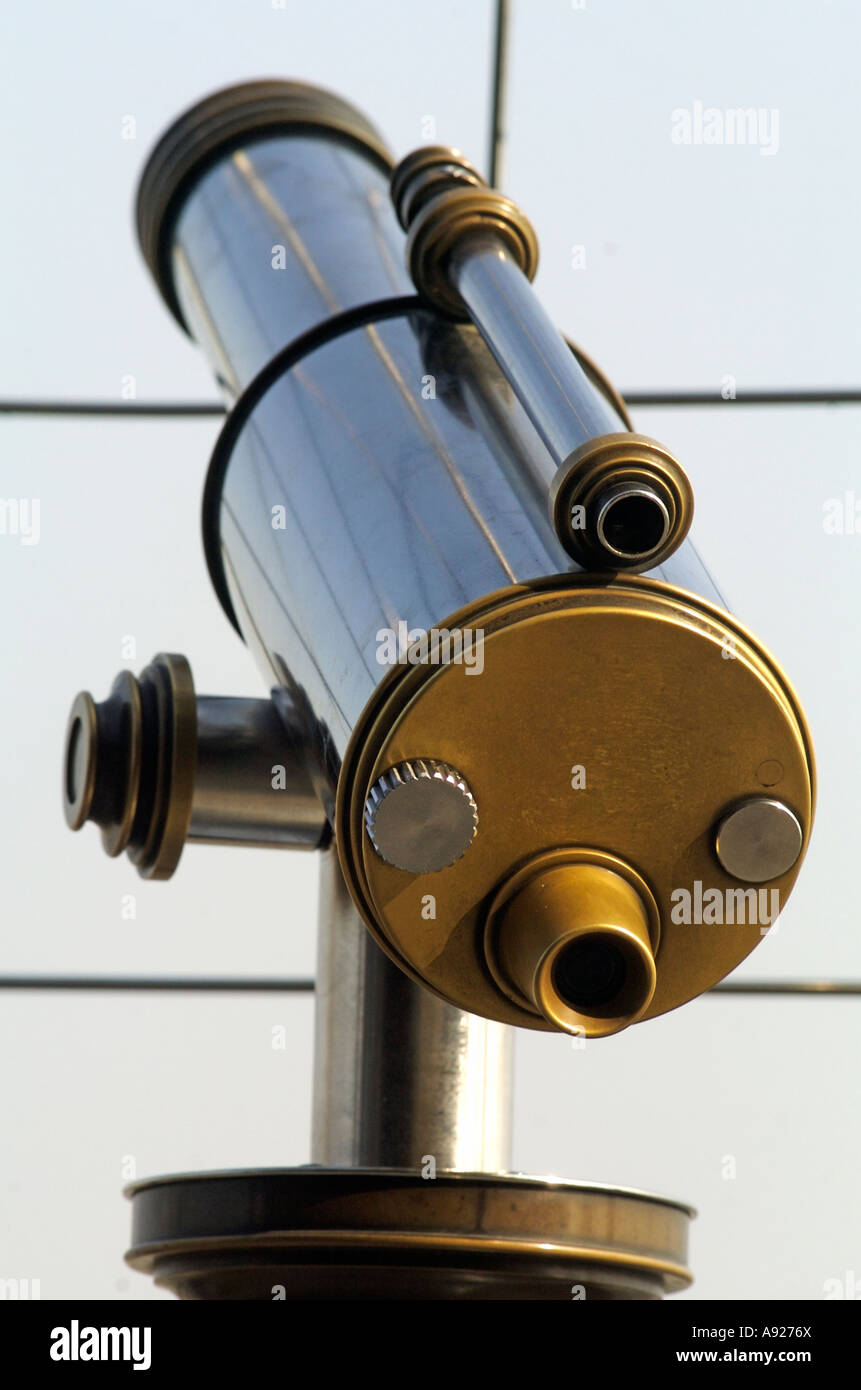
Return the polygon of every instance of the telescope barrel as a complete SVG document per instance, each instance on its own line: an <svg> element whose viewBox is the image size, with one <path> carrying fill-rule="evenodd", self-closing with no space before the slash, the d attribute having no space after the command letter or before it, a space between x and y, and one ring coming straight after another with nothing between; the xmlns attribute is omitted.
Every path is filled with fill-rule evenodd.
<svg viewBox="0 0 861 1390"><path fill-rule="evenodd" d="M531 223L454 149L426 145L394 165L374 126L344 100L306 85L268 80L215 93L179 118L157 145L142 175L136 211L140 246L170 312L202 347L231 408L213 453L203 495L204 550L217 597L260 668L268 699L197 696L186 658L162 652L135 678L125 669L100 705L84 691L72 707L63 772L64 813L72 830L95 821L109 855L126 852L144 878L169 878L186 841L321 849L312 1158L309 1168L145 1181L135 1187L134 1262L186 1297L304 1297L553 1296L580 1284L590 1297L656 1297L684 1286L688 1208L643 1194L510 1174L511 1025L598 1040L685 1004L731 972L770 930L794 885L811 835L815 794L813 750L798 697L768 650L730 615L688 537L694 499L684 470L664 446L633 431L623 402L595 365L559 333L532 290L539 248Z"/></svg>
<svg viewBox="0 0 861 1390"><path fill-rule="evenodd" d="M802 714L784 676L761 646L732 620L687 538L693 500L683 470L662 445L630 431L624 405L595 367L560 336L532 291L538 244L526 216L452 149L424 146L396 166L366 119L337 98L300 85L265 83L217 94L186 115L159 143L142 178L137 211L143 249L172 311L200 340L235 407L213 454L204 500L204 542L216 591L300 737L351 896L376 942L406 973L455 1007L500 1022L603 1036L680 1004L725 975L761 937L758 922L692 942L672 914L675 892L688 883L769 883L788 893L808 839L813 795L812 759ZM613 987L599 1001L593 981L604 974Z"/></svg>
<svg viewBox="0 0 861 1390"><path fill-rule="evenodd" d="M229 88L201 101L173 124L150 154L137 192L136 217L140 246L169 309L205 352L227 397L233 400L283 345L332 315L375 300L410 292L413 288L403 261L402 241L387 190L393 160L372 124L347 101L311 85L263 80Z"/></svg>
<svg viewBox="0 0 861 1390"><path fill-rule="evenodd" d="M580 446L601 435L618 431L618 416L609 403L596 390L537 299L523 271L496 236L475 233L459 242L451 255L450 274L474 321L531 419L550 456L548 489L557 468Z"/></svg>

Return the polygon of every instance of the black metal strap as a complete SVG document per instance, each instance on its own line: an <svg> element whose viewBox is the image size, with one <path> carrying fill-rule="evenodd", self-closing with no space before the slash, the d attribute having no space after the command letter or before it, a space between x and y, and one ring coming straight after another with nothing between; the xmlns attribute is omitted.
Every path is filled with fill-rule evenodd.
<svg viewBox="0 0 861 1390"><path fill-rule="evenodd" d="M235 403L216 441L204 486L202 510L203 544L207 567L214 589L229 620L238 633L242 635L231 600L222 563L219 529L219 509L222 486L234 446L243 427L264 395L286 372L311 352L344 334L372 323L403 316L428 305L421 296L413 294L369 302L333 315L291 341L275 355L249 384Z"/></svg>

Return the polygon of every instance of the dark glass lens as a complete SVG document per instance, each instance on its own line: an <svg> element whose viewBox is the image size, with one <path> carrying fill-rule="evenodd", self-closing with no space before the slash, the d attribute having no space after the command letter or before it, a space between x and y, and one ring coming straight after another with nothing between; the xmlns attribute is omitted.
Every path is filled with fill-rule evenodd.
<svg viewBox="0 0 861 1390"><path fill-rule="evenodd" d="M578 938L562 949L554 965L553 982L555 989L564 1002L574 1009L584 1009L607 1004L618 995L625 981L627 970L625 959L619 947L607 935L595 934Z"/></svg>

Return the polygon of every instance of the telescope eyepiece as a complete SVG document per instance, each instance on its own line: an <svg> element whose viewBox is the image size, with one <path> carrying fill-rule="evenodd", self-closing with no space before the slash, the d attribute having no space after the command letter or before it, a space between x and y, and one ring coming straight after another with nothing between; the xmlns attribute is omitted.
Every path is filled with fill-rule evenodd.
<svg viewBox="0 0 861 1390"><path fill-rule="evenodd" d="M630 483L620 483L601 496L597 502L595 527L598 538L606 551L627 563L645 560L662 548L671 530L671 520L667 507L656 491L649 486Z"/></svg>
<svg viewBox="0 0 861 1390"><path fill-rule="evenodd" d="M612 939L599 932L573 939L558 954L553 965L552 984L560 998L573 1009L587 1012L593 1007L606 1005L618 996L624 984L628 971L624 954Z"/></svg>
<svg viewBox="0 0 861 1390"><path fill-rule="evenodd" d="M660 931L657 909L647 885L627 864L599 850L573 849L555 852L521 868L502 888L489 909L485 933L485 950L488 967L501 989L554 1027L570 1033L596 1037L614 1034L641 1018L652 999L656 983L655 957Z"/></svg>

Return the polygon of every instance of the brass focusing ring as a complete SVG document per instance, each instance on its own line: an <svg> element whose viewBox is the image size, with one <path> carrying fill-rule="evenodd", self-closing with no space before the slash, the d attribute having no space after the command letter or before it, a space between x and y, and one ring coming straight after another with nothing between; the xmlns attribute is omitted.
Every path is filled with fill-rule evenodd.
<svg viewBox="0 0 861 1390"><path fill-rule="evenodd" d="M114 858L125 850L141 876L148 879L168 879L176 868L189 829L197 752L197 718L193 677L184 656L160 653L137 679L125 670L116 678L108 699L98 705L87 691L79 694L74 701L67 726L63 789L64 812L70 829L78 830L90 819L100 827L105 851Z"/></svg>
<svg viewBox="0 0 861 1390"><path fill-rule="evenodd" d="M402 159L392 173L390 190L392 202L402 229L407 232L418 212L430 199L449 189L468 187L487 188L486 180L458 149L446 146L424 146L413 151Z"/></svg>
<svg viewBox="0 0 861 1390"><path fill-rule="evenodd" d="M408 268L417 289L439 309L455 319L465 321L470 318L460 295L449 280L446 261L456 245L465 237L478 232L490 231L497 237L529 280L533 280L538 264L538 241L532 225L515 203L492 189L453 188L426 202L410 225L406 251Z"/></svg>
<svg viewBox="0 0 861 1390"><path fill-rule="evenodd" d="M689 532L694 510L693 490L684 469L664 447L650 438L635 433L619 432L588 441L569 456L557 471L550 490L549 501L551 519L558 537L570 555L586 569L622 569L634 573L658 566L679 548ZM659 543L644 553L627 558L603 544L594 521L594 512L601 499L612 489L626 486L647 489L656 505L663 508L667 521L665 532ZM582 508L586 524L571 524L577 508Z"/></svg>

